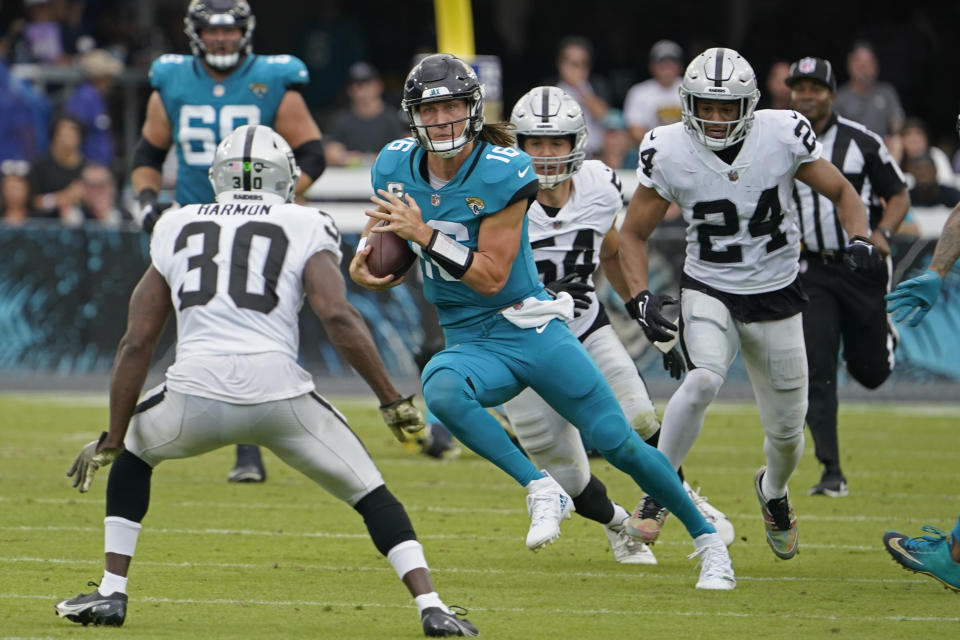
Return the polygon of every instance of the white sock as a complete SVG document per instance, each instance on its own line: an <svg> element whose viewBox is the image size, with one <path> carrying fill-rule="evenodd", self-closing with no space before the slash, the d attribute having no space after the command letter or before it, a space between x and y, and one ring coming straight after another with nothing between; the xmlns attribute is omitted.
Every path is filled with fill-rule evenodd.
<svg viewBox="0 0 960 640"><path fill-rule="evenodd" d="M104 520L105 533L104 542L104 553L113 553L133 557L139 533L142 527L140 523L134 522L118 516L107 516Z"/></svg>
<svg viewBox="0 0 960 640"><path fill-rule="evenodd" d="M614 510L614 515L611 521L604 525L608 528L617 526L623 523L630 515L622 506L614 502L613 504Z"/></svg>
<svg viewBox="0 0 960 640"><path fill-rule="evenodd" d="M436 592L430 592L415 597L415 602L418 608L418 613L422 613L424 609L432 607L437 607L442 609L446 613L450 613L450 609L443 603Z"/></svg>
<svg viewBox="0 0 960 640"><path fill-rule="evenodd" d="M722 385L724 379L718 374L699 368L687 373L684 381L669 400L664 412L659 440L658 448L668 459L675 469L681 465L702 430L707 409Z"/></svg>
<svg viewBox="0 0 960 640"><path fill-rule="evenodd" d="M724 544L718 533L705 533L707 534L702 534L693 540L695 548L698 550L710 545L717 544L723 545Z"/></svg>
<svg viewBox="0 0 960 640"><path fill-rule="evenodd" d="M407 540L396 545L390 549L387 555L387 559L401 580L410 571L419 568L428 569L422 546L417 540Z"/></svg>
<svg viewBox="0 0 960 640"><path fill-rule="evenodd" d="M116 593L126 594L126 589L128 578L105 571L97 591L102 595L107 596Z"/></svg>
<svg viewBox="0 0 960 640"><path fill-rule="evenodd" d="M544 470L540 470L544 475L541 477L530 481L525 487L529 493L533 493L544 486L552 484L553 480L551 476ZM543 482L548 479L547 483Z"/></svg>
<svg viewBox="0 0 960 640"><path fill-rule="evenodd" d="M787 484L792 474L799 464L802 457L804 446L804 439L802 433L795 441L792 446L775 446L769 437L764 440L764 450L767 460L767 469L761 480L761 489L767 500L781 498L787 494Z"/></svg>

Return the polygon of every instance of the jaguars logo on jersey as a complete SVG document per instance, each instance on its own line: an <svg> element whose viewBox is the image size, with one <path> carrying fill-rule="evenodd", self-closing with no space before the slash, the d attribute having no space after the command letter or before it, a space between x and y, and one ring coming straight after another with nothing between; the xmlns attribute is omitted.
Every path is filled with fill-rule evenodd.
<svg viewBox="0 0 960 640"><path fill-rule="evenodd" d="M471 212L475 215L479 215L485 208L485 204L483 200L479 198L475 197L467 197L465 200L467 205Z"/></svg>

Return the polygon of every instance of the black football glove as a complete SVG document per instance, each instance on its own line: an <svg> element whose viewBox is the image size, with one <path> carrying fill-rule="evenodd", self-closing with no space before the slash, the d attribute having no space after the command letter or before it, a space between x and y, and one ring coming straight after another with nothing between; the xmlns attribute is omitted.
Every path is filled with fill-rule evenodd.
<svg viewBox="0 0 960 640"><path fill-rule="evenodd" d="M149 234L151 233L156 223L165 210L171 207L173 203L158 203L158 193L153 189L149 188L144 188L138 196L138 201L140 209L141 221L142 230Z"/></svg>
<svg viewBox="0 0 960 640"><path fill-rule="evenodd" d="M679 344L675 344L669 351L663 353L663 368L668 371L671 377L678 380L681 379L686 369L686 365L684 357L679 347Z"/></svg>
<svg viewBox="0 0 960 640"><path fill-rule="evenodd" d="M843 254L843 260L846 266L853 271L858 272L864 272L873 270L879 267L883 260L876 246L872 244L868 238L861 236L854 236L846 247Z"/></svg>
<svg viewBox="0 0 960 640"><path fill-rule="evenodd" d="M670 297L653 294L648 290L644 290L624 305L630 316L638 322L650 342L670 342L675 336L668 331L676 331L677 327L662 315L662 308L666 305L678 304L676 300Z"/></svg>
<svg viewBox="0 0 960 640"><path fill-rule="evenodd" d="M595 290L594 286L579 280L577 272L571 272L562 278L545 285L546 289L556 296L559 293L565 291L574 299L574 317L579 317L581 310L589 309L591 302L588 293Z"/></svg>

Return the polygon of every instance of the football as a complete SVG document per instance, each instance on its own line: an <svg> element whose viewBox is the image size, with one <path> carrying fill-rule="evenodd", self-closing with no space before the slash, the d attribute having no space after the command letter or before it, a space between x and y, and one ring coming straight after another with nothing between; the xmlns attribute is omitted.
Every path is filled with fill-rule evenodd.
<svg viewBox="0 0 960 640"><path fill-rule="evenodd" d="M406 240L402 239L392 232L384 232L380 233L370 233L366 243L373 248L367 258L367 265L370 273L377 277L384 277L391 274L398 277L406 273L417 259L416 255L410 248ZM388 221L381 221L376 226L385 226Z"/></svg>

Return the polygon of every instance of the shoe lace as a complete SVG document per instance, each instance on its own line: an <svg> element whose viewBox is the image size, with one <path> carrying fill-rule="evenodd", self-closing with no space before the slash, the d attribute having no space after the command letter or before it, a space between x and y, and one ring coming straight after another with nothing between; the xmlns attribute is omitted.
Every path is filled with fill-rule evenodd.
<svg viewBox="0 0 960 640"><path fill-rule="evenodd" d="M722 542L705 546L696 550L688 556L689 560L699 556L699 560L698 565L701 569L701 574L706 577L727 577L732 573L729 569L729 563L727 558L721 550L725 551L725 547Z"/></svg>
<svg viewBox="0 0 960 640"><path fill-rule="evenodd" d="M946 533L934 526L930 525L924 525L921 530L934 535L928 536L919 536L919 538L931 543L939 543L946 539Z"/></svg>
<svg viewBox="0 0 960 640"><path fill-rule="evenodd" d="M650 519L661 520L662 516L666 509L661 505L651 496L648 495L643 498L643 500L639 515L640 519Z"/></svg>
<svg viewBox="0 0 960 640"><path fill-rule="evenodd" d="M528 511L534 523L538 523L547 520L552 519L559 520L560 509L558 496L552 492L538 492L527 496Z"/></svg>
<svg viewBox="0 0 960 640"><path fill-rule="evenodd" d="M774 524L777 529L782 530L790 529L791 524L790 509L790 503L787 495L783 497L775 500L769 500L766 505Z"/></svg>

